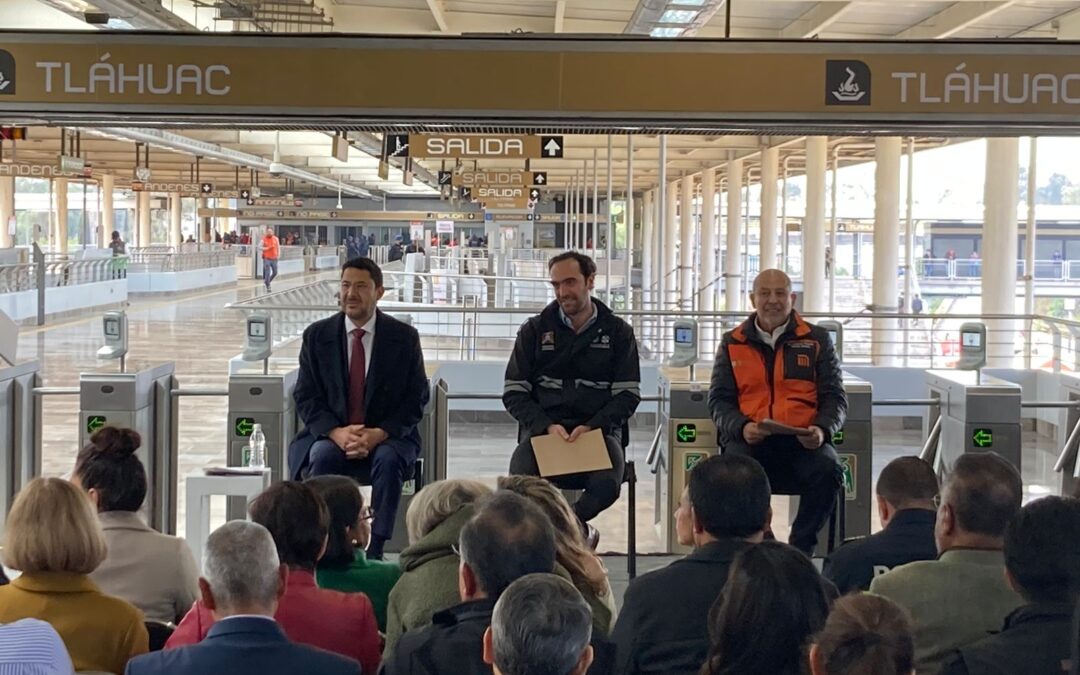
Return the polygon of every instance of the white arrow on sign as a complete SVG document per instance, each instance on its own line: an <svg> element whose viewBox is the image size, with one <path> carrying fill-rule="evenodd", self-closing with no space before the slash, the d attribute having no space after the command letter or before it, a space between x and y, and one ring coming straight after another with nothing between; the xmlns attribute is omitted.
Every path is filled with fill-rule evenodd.
<svg viewBox="0 0 1080 675"><path fill-rule="evenodd" d="M538 173L535 178L535 184L542 185L546 183L546 175L542 173Z"/></svg>
<svg viewBox="0 0 1080 675"><path fill-rule="evenodd" d="M560 144L554 139L550 139L547 144L543 148L547 156L552 157L557 156L561 148Z"/></svg>

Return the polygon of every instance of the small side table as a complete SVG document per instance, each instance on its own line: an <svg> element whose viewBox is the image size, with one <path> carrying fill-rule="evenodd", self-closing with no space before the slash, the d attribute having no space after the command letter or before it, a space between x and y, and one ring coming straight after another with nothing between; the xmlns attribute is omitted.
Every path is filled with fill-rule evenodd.
<svg viewBox="0 0 1080 675"><path fill-rule="evenodd" d="M198 569L202 571L203 559L202 554L206 542L210 534L210 512L211 496L218 495L244 497L249 501L269 487L272 480L271 471L268 467L259 474L251 475L206 475L201 472L189 475L186 480L186 540L194 555Z"/></svg>

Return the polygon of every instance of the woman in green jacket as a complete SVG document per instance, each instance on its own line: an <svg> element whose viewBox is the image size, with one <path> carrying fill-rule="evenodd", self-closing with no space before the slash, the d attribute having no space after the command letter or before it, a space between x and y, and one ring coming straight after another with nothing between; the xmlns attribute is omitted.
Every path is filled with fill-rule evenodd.
<svg viewBox="0 0 1080 675"><path fill-rule="evenodd" d="M344 476L326 475L311 478L305 481L326 504L330 517L330 522L325 553L317 564L316 577L319 587L350 593L359 592L365 593L372 602L380 632L386 631L388 597L402 571L396 562L368 561L364 551L370 537L371 509L365 509L363 496L356 481Z"/></svg>
<svg viewBox="0 0 1080 675"><path fill-rule="evenodd" d="M410 545L399 555L402 575L390 593L389 600L384 657L393 653L394 645L404 632L428 625L434 613L461 603L458 585L459 557L456 550L461 529L473 514L473 504L491 493L490 488L475 480L444 480L425 486L412 500L405 515Z"/></svg>

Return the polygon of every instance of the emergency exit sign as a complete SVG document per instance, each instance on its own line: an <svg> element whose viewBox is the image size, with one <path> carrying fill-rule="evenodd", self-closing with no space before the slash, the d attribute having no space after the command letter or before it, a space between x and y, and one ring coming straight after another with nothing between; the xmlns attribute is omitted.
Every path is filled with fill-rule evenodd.
<svg viewBox="0 0 1080 675"><path fill-rule="evenodd" d="M685 423L679 423L676 428L676 437L679 442L686 443L690 443L696 441L697 437L697 430L695 424Z"/></svg>
<svg viewBox="0 0 1080 675"><path fill-rule="evenodd" d="M993 434L991 430L983 428L978 428L973 431L972 440L976 447L981 448L989 448L993 446Z"/></svg>

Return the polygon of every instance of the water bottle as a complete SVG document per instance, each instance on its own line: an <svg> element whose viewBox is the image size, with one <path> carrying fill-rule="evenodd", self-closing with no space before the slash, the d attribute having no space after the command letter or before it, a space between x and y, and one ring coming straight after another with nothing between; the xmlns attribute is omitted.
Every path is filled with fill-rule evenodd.
<svg viewBox="0 0 1080 675"><path fill-rule="evenodd" d="M266 443L265 436L262 430L261 424L256 423L249 439L249 445L246 466L252 468L264 468L266 464Z"/></svg>

